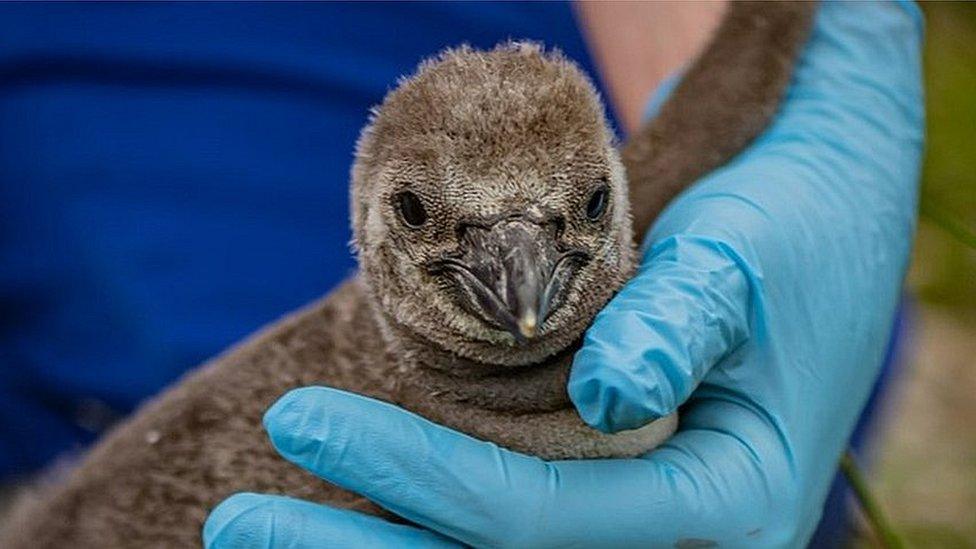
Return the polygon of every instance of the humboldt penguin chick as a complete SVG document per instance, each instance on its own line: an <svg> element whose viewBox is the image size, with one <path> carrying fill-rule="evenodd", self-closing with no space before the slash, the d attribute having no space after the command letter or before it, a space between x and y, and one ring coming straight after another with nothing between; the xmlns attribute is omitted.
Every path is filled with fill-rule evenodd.
<svg viewBox="0 0 976 549"><path fill-rule="evenodd" d="M632 456L652 448L674 431L675 417L664 418L635 431L606 436L581 423L564 389L571 361L585 327L636 268L631 213L643 230L659 206L693 179L725 162L765 127L782 94L813 9L791 4L733 4L714 41L687 74L657 120L639 132L625 150L630 189L597 95L586 77L567 59L531 44L507 43L487 53L458 48L425 63L386 98L361 136L352 173L353 226L362 271L323 299L269 327L180 381L106 436L63 482L49 487L20 505L0 536L1 547L187 547L199 544L201 525L214 504L238 491L267 492L377 512L378 508L293 466L275 454L261 427L261 415L283 392L305 385L328 385L391 401L441 423L516 450L548 458ZM678 132L695 150L667 147L666 131ZM725 122L713 138L699 128Z"/></svg>
<svg viewBox="0 0 976 549"><path fill-rule="evenodd" d="M674 429L674 417L635 432L609 436L583 426L570 404L565 388L574 345L602 306L635 270L635 258L624 171L600 102L592 85L572 63L535 45L515 43L485 53L459 48L427 63L388 96L361 137L352 176L354 226L364 288L387 347L399 363L392 397L401 405L444 424L518 450L550 458L635 455L654 446Z"/></svg>

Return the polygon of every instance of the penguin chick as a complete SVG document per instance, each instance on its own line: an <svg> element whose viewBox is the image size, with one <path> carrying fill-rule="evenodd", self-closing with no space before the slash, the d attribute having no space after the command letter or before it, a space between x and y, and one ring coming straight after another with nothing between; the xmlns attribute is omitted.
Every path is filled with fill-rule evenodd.
<svg viewBox="0 0 976 549"><path fill-rule="evenodd" d="M392 398L402 406L441 423L510 448L549 458L631 456L652 448L674 429L674 417L633 432L607 436L584 426L573 410L565 390L574 345L598 311L633 272L636 264L624 171L595 89L577 67L557 53L547 53L535 44L513 43L485 52L457 48L425 64L386 98L361 136L352 175L355 238L366 296L384 340L399 365Z"/></svg>
<svg viewBox="0 0 976 549"><path fill-rule="evenodd" d="M720 30L659 115L626 146L622 164L593 86L571 62L532 44L510 43L485 53L460 47L425 63L383 101L360 138L352 173L353 225L361 272L319 301L274 324L190 374L115 429L96 445L68 478L20 504L0 535L0 547L11 548L189 547L199 544L201 526L210 508L233 493L243 491L274 493L377 513L380 509L291 465L276 454L261 427L261 415L282 393L300 386L327 385L390 401L448 426L512 449L550 459L633 456L648 451L675 430L674 415L633 431L606 436L581 423L564 389L573 353L592 318L634 271L636 260L631 214L644 231L648 214L699 175L721 165L759 133L775 111L814 10L801 4L732 4ZM711 138L699 125L737 121ZM681 142L698 149L668 147L668 131Z"/></svg>

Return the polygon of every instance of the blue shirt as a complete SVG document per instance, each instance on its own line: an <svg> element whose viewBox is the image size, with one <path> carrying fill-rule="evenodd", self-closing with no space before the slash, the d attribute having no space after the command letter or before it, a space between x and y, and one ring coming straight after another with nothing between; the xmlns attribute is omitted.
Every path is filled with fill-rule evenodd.
<svg viewBox="0 0 976 549"><path fill-rule="evenodd" d="M535 39L558 48L596 74L567 3L265 4L0 4L0 476L35 469L63 451L84 445L108 425L186 371L266 323L324 293L356 268L349 249L348 176L355 141L371 106L378 103L400 75L413 71L419 60L447 46L469 43L485 49L506 38Z"/></svg>

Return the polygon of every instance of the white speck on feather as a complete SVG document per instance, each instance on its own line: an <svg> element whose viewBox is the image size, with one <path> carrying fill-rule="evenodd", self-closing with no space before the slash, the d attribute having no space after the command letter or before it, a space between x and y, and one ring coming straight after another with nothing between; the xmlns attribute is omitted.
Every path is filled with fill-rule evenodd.
<svg viewBox="0 0 976 549"><path fill-rule="evenodd" d="M157 443L161 438L161 433L157 430L151 430L146 432L145 436L145 440L147 444L153 445Z"/></svg>

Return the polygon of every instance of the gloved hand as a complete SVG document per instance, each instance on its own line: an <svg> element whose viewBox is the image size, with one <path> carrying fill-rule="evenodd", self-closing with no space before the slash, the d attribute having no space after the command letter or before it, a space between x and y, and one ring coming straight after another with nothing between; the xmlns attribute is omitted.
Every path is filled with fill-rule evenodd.
<svg viewBox="0 0 976 549"><path fill-rule="evenodd" d="M287 394L268 413L264 422L276 448L287 458L337 485L362 494L423 528L391 524L380 519L279 497L240 494L225 501L211 515L203 531L207 547L414 545L537 546L574 545L705 546L713 542L726 545L798 546L811 536L842 452L878 373L899 298L914 229L923 126L920 62L921 15L912 3L824 3L781 115L757 142L726 167L699 182L666 210L650 234L641 271L598 317L574 363L568 391L585 421L606 432L636 427L685 403L679 431L668 443L641 459L549 462L507 451L439 426L393 406L332 389L310 387Z"/></svg>

